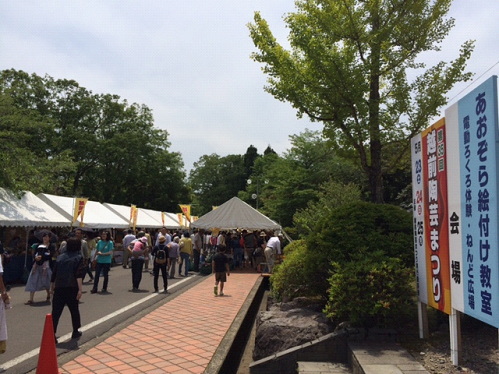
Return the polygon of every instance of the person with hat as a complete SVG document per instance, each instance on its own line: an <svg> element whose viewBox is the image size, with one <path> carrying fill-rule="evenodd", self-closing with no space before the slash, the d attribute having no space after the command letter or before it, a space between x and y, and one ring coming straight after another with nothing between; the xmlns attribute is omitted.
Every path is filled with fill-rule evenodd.
<svg viewBox="0 0 499 374"><path fill-rule="evenodd" d="M104 278L103 284L102 293L106 293L107 292L109 276L108 276L113 256L114 247L114 243L109 232L107 231L103 231L100 237L101 239L97 242L95 256L96 262L96 266L94 278L94 282L92 290L90 291L92 294L97 293L99 282L100 275L102 274Z"/></svg>
<svg viewBox="0 0 499 374"><path fill-rule="evenodd" d="M132 281L132 291L137 293L142 277L142 273L145 260L145 257L148 256L148 245L148 239L143 232L138 232L139 239L134 243L133 249L129 250L131 253L131 259Z"/></svg>
<svg viewBox="0 0 499 374"><path fill-rule="evenodd" d="M159 292L158 285L159 272L161 271L163 282L164 291L163 292L167 293L168 282L167 284L168 273L167 269L169 264L169 259L168 248L165 235L158 238L158 244L154 246L151 252L153 259L153 284L155 292Z"/></svg>

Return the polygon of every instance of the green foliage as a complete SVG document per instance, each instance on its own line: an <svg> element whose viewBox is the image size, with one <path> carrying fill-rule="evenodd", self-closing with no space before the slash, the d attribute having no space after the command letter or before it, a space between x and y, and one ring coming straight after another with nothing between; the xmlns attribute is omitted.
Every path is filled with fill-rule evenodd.
<svg viewBox="0 0 499 374"><path fill-rule="evenodd" d="M343 205L347 205L360 200L360 191L358 186L350 183L346 185L331 180L321 185L319 189L317 201L310 201L305 209L299 211L295 214L293 219L298 235L302 236L309 235L318 231L320 227L323 227L323 223L328 221L333 211Z"/></svg>
<svg viewBox="0 0 499 374"><path fill-rule="evenodd" d="M359 201L348 205L341 206L320 222L317 231L307 236L309 247L326 257L330 261L334 261L342 263L356 261L368 256L377 256L380 260L388 257L399 258L406 267L412 266L414 262L413 251L413 243L412 220L410 213L398 207L385 204L377 204Z"/></svg>
<svg viewBox="0 0 499 374"><path fill-rule="evenodd" d="M189 183L192 189L194 196L194 215L202 215L212 210L212 207L220 205L238 194L239 191L244 189L246 182L246 178L244 161L242 155L230 155L223 157L216 154L202 156L198 161L194 163L194 167L191 171L189 177Z"/></svg>
<svg viewBox="0 0 499 374"><path fill-rule="evenodd" d="M332 274L330 278L329 300L325 309L326 315L337 323L348 320L352 325L367 328L375 326L382 327L391 327L398 326L403 319L408 317L414 307L414 290L412 283L414 276L413 269L405 267L399 259L387 258L381 261L367 257L361 260L341 264L337 263L333 264Z"/></svg>
<svg viewBox="0 0 499 374"><path fill-rule="evenodd" d="M168 132L155 128L151 110L146 105L130 104L116 95L105 94L97 95L71 80L55 80L48 76L42 77L13 69L0 71L0 136L8 139L11 155L16 157L4 158L8 163L0 175L0 186L74 196L85 196L93 200L127 205L131 203L144 207L168 211L177 211L179 201L190 202L189 192L185 184L185 174L182 170L183 165L180 154L169 152ZM23 173L29 177L14 178L9 172L23 166Z"/></svg>
<svg viewBox="0 0 499 374"><path fill-rule="evenodd" d="M303 240L295 240L284 248L285 260L280 264L276 266L270 279L272 294L276 300L288 300L296 297L318 295L323 297L325 295L319 295L315 286L316 275L308 265L313 259L314 254L308 250Z"/></svg>
<svg viewBox="0 0 499 374"><path fill-rule="evenodd" d="M383 174L395 168L408 152L410 138L424 128L446 102L446 94L457 82L469 80L472 75L464 71L473 49L473 41L464 42L457 58L450 63L440 62L426 70L426 66L415 59L424 52L436 51L453 26L453 18L447 18L451 0L389 0L371 1L349 0L341 1L297 0L297 11L286 16L285 21L290 32L288 38L290 49L286 50L275 38L266 22L257 11L249 27L250 35L257 50L251 57L263 65L262 71L268 76L266 90L278 100L289 102L296 110L298 116L308 116L311 120L324 123L324 132L337 155L354 159L365 174L372 201L383 203Z"/></svg>

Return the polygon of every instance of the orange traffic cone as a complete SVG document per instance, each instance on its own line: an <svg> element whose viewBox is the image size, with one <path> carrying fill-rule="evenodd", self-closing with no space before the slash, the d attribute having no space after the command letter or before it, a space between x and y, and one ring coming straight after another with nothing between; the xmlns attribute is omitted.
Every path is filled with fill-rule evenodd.
<svg viewBox="0 0 499 374"><path fill-rule="evenodd" d="M40 349L36 374L59 374L57 359L56 347L52 316L51 314L47 314L46 317Z"/></svg>

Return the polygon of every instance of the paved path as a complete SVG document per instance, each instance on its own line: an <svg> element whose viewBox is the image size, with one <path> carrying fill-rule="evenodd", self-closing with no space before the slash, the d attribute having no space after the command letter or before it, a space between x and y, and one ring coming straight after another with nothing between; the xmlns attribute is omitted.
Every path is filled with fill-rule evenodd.
<svg viewBox="0 0 499 374"><path fill-rule="evenodd" d="M116 373L124 374L139 373L165 373L180 374L203 373L260 275L255 273L251 274L231 273L225 286L224 296L215 297L213 291L214 277L210 276L180 295L172 299L132 324L60 367L60 373L67 374L97 373L101 374Z"/></svg>

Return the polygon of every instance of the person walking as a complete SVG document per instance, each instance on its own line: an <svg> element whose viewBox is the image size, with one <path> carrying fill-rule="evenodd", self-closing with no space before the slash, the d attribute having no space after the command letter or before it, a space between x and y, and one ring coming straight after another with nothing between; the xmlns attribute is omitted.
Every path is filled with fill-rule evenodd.
<svg viewBox="0 0 499 374"><path fill-rule="evenodd" d="M168 244L169 267L169 271L170 279L174 279L176 270L177 264L179 261L180 252L179 251L179 240L180 240L178 236L176 236L173 240L173 241ZM180 265L179 267L179 273L180 271Z"/></svg>
<svg viewBox="0 0 499 374"><path fill-rule="evenodd" d="M201 230L195 230L194 236L193 239L193 258L194 262L193 267L193 271L198 272L199 272L200 256L202 251L203 243L203 231Z"/></svg>
<svg viewBox="0 0 499 374"><path fill-rule="evenodd" d="M130 251L128 249L131 243L135 240L136 240L136 236L133 234L133 230L132 229L128 229L125 236L124 236L122 244L123 248L123 263L122 265L124 269L128 268L129 258Z"/></svg>
<svg viewBox="0 0 499 374"><path fill-rule="evenodd" d="M159 272L161 271L163 282L164 291L163 292L167 293L168 283L168 269L167 271L169 259L168 248L166 244L166 239L164 235L159 238L159 243L153 247L151 254L153 258L153 284L155 292L159 292L158 285Z"/></svg>
<svg viewBox="0 0 499 374"><path fill-rule="evenodd" d="M4 255L0 254L0 292L1 296L0 307L0 355L6 352L7 347L8 333L7 328L6 313L6 309L10 309L10 298L7 292L7 290L3 280L3 271L4 273L3 264L3 256Z"/></svg>
<svg viewBox="0 0 499 374"><path fill-rule="evenodd" d="M190 269L190 260L193 254L193 248L192 241L190 237L189 232L185 231L182 237L179 242L180 251L180 255L182 262L179 268L179 275L182 276L181 271L183 264L185 267L183 276L187 277Z"/></svg>
<svg viewBox="0 0 499 374"><path fill-rule="evenodd" d="M93 274L89 265L90 263L90 250L86 240L83 237L83 230L79 228L78 227L75 231L75 237L81 241L81 253L83 257L83 260L85 268L85 274L83 278L83 282L84 281L85 275L89 274L90 282L93 282L94 278Z"/></svg>
<svg viewBox="0 0 499 374"><path fill-rule="evenodd" d="M95 252L96 265L93 288L90 292L93 294L97 293L99 283L99 279L102 273L104 279L103 284L102 293L107 292L109 276L109 272L112 260L113 253L114 249L114 244L112 240L108 231L103 231L99 240L96 246L96 254Z"/></svg>
<svg viewBox="0 0 499 374"><path fill-rule="evenodd" d="M133 249L129 249L130 253L131 262L132 280L132 291L135 292L139 291L139 287L142 277L142 272L146 256L148 256L147 249L148 238L144 235L134 243Z"/></svg>
<svg viewBox="0 0 499 374"><path fill-rule="evenodd" d="M47 231L42 234L42 244L34 244L34 259L31 271L24 290L31 293L29 299L25 304L30 305L34 304L34 296L36 291L45 290L47 294L46 301L50 303L50 281L52 273L50 265L51 259L51 249L52 245L50 242L51 236L50 232Z"/></svg>
<svg viewBox="0 0 499 374"><path fill-rule="evenodd" d="M215 276L215 281L214 292L215 296L224 296L224 285L227 280L227 276L230 276L229 260L225 254L226 248L225 244L218 246L218 252L213 256L212 261L212 271Z"/></svg>
<svg viewBox="0 0 499 374"><path fill-rule="evenodd" d="M54 335L56 334L59 321L65 306L70 310L73 331L72 336L73 339L79 338L83 334L78 330L81 326L81 319L79 309L79 301L82 295L82 287L83 281L86 271L85 261L80 252L82 247L82 241L77 237L67 239L66 251L57 258L51 278L51 292L53 296L52 305L52 312Z"/></svg>

